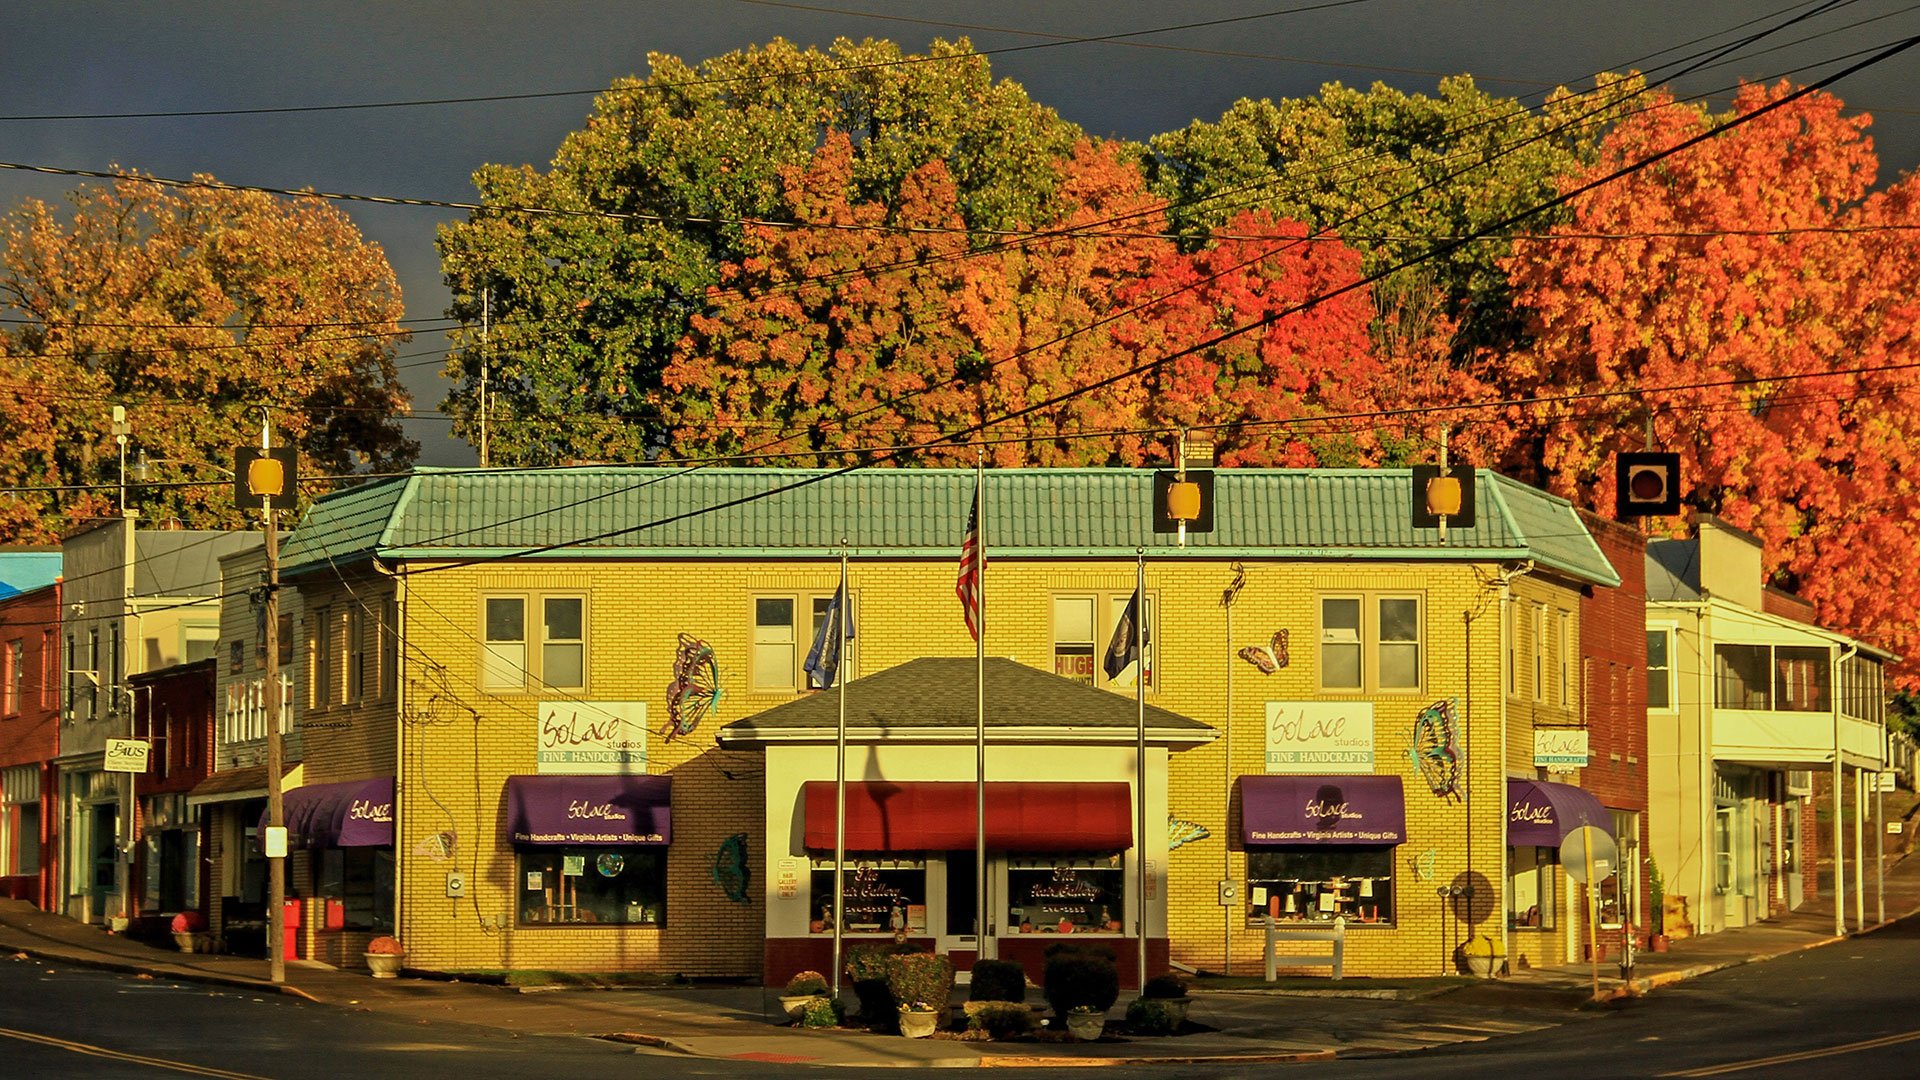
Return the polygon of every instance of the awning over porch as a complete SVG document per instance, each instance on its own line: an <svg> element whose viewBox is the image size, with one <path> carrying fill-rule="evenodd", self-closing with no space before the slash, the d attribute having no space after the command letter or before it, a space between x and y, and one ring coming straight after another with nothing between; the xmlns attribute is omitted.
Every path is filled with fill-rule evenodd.
<svg viewBox="0 0 1920 1080"><path fill-rule="evenodd" d="M1538 780L1509 779L1507 841L1510 846L1533 846L1558 847L1569 832L1577 828L1590 825L1612 834L1611 815L1594 795L1572 785Z"/></svg>
<svg viewBox="0 0 1920 1080"><path fill-rule="evenodd" d="M1252 775L1240 777L1244 843L1258 845L1327 845L1394 846L1405 842L1405 803L1400 777L1393 775Z"/></svg>
<svg viewBox="0 0 1920 1080"><path fill-rule="evenodd" d="M283 814L288 832L288 848L315 849L392 846L394 838L394 777L386 776L362 780L302 786L283 793ZM264 811L258 823L263 830L268 822Z"/></svg>
<svg viewBox="0 0 1920 1080"><path fill-rule="evenodd" d="M187 793L186 805L195 806L244 801L267 796L267 771L264 764L220 770L210 775ZM287 768L282 777L283 790L290 791L300 786L304 766L297 764Z"/></svg>
<svg viewBox="0 0 1920 1080"><path fill-rule="evenodd" d="M1025 853L1060 852L1112 852L1133 846L1131 792L1125 782L988 782L986 797L986 844L995 851ZM976 842L976 784L966 781L863 781L846 783L845 849L858 852L948 851L973 849ZM835 782L808 781L804 791L804 847L818 852L835 849Z"/></svg>
<svg viewBox="0 0 1920 1080"><path fill-rule="evenodd" d="M519 845L668 845L671 838L671 777L654 775L553 776L523 775L507 777L505 826L508 842Z"/></svg>

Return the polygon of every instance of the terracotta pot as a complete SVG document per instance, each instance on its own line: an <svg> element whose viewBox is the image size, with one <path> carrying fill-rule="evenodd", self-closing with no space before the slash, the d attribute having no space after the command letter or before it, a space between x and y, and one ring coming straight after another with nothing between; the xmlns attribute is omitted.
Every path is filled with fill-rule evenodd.
<svg viewBox="0 0 1920 1080"><path fill-rule="evenodd" d="M1667 936L1663 934L1650 935L1649 942L1649 947L1652 952L1659 953L1664 953L1668 951L1669 947L1669 940Z"/></svg>

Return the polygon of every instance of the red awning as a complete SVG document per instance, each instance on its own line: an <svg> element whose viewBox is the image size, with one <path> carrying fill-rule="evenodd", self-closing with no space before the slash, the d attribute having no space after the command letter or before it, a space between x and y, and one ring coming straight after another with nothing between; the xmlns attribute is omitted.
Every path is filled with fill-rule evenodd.
<svg viewBox="0 0 1920 1080"><path fill-rule="evenodd" d="M1130 848L1133 836L1130 786L1122 782L989 782L986 795L986 843L992 850L1004 852L1110 852ZM976 784L969 782L909 782L863 781L846 783L846 850L859 852L940 851L971 850L976 842ZM831 852L835 846L835 784L829 780L805 783L805 848Z"/></svg>

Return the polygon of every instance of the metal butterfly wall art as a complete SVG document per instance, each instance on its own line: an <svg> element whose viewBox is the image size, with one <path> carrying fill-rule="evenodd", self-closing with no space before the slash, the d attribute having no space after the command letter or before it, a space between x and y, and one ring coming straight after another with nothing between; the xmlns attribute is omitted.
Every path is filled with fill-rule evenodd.
<svg viewBox="0 0 1920 1080"><path fill-rule="evenodd" d="M1289 631L1283 628L1273 632L1269 647L1255 646L1244 647L1238 651L1239 657L1253 665L1264 674L1270 675L1289 664L1289 655L1288 651Z"/></svg>

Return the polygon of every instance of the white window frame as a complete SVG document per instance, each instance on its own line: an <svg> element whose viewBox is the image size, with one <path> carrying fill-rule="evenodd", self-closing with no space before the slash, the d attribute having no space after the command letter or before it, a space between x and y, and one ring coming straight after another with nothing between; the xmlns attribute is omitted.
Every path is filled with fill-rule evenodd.
<svg viewBox="0 0 1920 1080"><path fill-rule="evenodd" d="M13 716L21 713L25 667L25 638L11 640L6 643L4 659L0 661L4 666L0 670L0 715Z"/></svg>
<svg viewBox="0 0 1920 1080"><path fill-rule="evenodd" d="M750 650L748 673L750 693L793 694L812 690L803 666L826 609L838 588L826 590L770 591L756 592L749 598L748 619ZM836 681L849 681L859 676L860 591L850 589L847 602L855 636L844 642L841 671ZM759 606L762 601L790 603L790 616L788 624L760 623ZM766 678L763 669L772 669L780 652L791 650L786 663L778 664L788 672L784 678Z"/></svg>
<svg viewBox="0 0 1920 1080"><path fill-rule="evenodd" d="M543 693L554 691L587 692L592 680L592 636L590 596L579 590L555 590L551 591L500 591L481 594L478 614L480 648L479 689L490 694ZM548 645L577 645L581 655L581 678L577 685L553 684L546 681L545 653ZM548 641L546 637L546 603L551 600L574 600L580 604L580 638ZM488 605L495 601L517 601L520 606L520 639L492 639L488 625Z"/></svg>
<svg viewBox="0 0 1920 1080"><path fill-rule="evenodd" d="M1122 590L1057 590L1050 593L1048 606L1049 632L1049 654L1057 659L1059 646L1087 644L1083 639L1062 640L1056 605L1062 600L1087 600L1093 605L1092 635L1092 685L1101 688L1130 690L1134 685L1132 679L1116 680L1107 677L1104 665L1107 648L1134 591ZM1157 590L1147 590L1144 601L1146 689L1150 694L1158 691L1158 655L1159 635L1157 626L1158 594Z"/></svg>
<svg viewBox="0 0 1920 1080"><path fill-rule="evenodd" d="M1419 695L1424 689L1427 649L1425 594L1420 592L1399 590L1343 590L1315 593L1316 635L1315 676L1318 692L1333 695ZM1319 651L1327 644L1351 644L1344 642L1328 642L1326 635L1326 602L1357 600L1359 611L1358 643L1360 650L1360 677L1358 686L1335 686L1325 684L1325 663ZM1416 680L1412 686L1386 686L1381 683L1381 649L1383 645L1413 645L1416 655ZM1390 601L1412 601L1416 606L1416 638L1411 642L1385 642L1382 638L1382 605Z"/></svg>
<svg viewBox="0 0 1920 1080"><path fill-rule="evenodd" d="M1557 634L1556 651L1559 668L1559 705L1563 710L1572 711L1576 706L1573 675L1573 632L1572 611L1557 608Z"/></svg>
<svg viewBox="0 0 1920 1080"><path fill-rule="evenodd" d="M1647 707L1649 712L1664 713L1678 712L1677 688L1678 683L1674 666L1678 633L1676 625L1665 623L1648 623L1646 633L1650 636L1656 634L1662 635L1666 640L1665 664L1657 667L1653 664L1650 652L1647 667L1649 686L1656 672L1660 672L1666 685L1666 705L1652 704L1650 693Z"/></svg>

